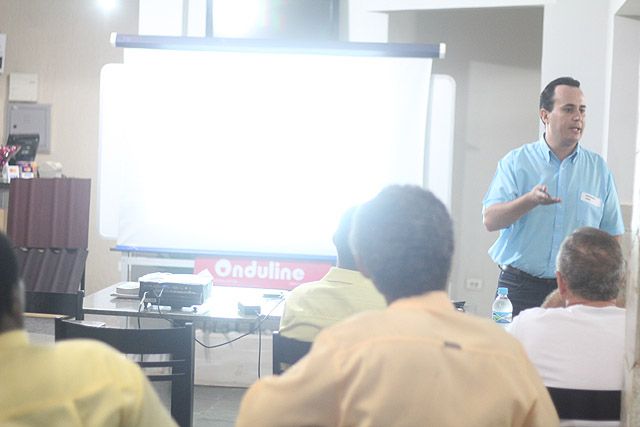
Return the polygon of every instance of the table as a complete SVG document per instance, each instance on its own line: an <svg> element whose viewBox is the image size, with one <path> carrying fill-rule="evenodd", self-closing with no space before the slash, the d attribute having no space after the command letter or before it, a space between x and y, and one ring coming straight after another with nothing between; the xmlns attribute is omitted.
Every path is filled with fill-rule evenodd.
<svg viewBox="0 0 640 427"><path fill-rule="evenodd" d="M261 305L261 316L269 315L261 324L261 329L278 330L284 304L282 303L288 292L270 289L217 286L212 286L209 298L201 305L179 309L163 306L150 305L141 307L138 298L123 298L114 296L117 287L128 282L120 282L85 297L83 303L83 310L85 314L148 318L163 318L177 323L192 322L197 326L210 331L221 332L250 330L257 325L258 316L240 314L238 308L238 302L253 305Z"/></svg>

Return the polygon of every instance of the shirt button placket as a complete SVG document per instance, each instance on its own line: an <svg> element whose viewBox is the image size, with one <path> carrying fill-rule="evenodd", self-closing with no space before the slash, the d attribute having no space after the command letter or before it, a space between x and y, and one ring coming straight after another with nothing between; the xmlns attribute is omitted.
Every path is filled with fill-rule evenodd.
<svg viewBox="0 0 640 427"><path fill-rule="evenodd" d="M557 173L557 196L561 199L560 203L555 204L555 212L554 225L552 239L551 249L547 263L547 271L555 271L555 258L563 239L563 234L566 210L564 201L566 196L566 187L564 184L566 180L566 172L568 163L568 159L565 159L559 166Z"/></svg>

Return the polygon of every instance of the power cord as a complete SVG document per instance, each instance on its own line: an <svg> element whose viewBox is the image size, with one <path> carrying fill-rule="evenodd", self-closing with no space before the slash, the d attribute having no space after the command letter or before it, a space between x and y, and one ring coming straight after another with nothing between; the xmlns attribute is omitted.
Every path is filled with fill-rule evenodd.
<svg viewBox="0 0 640 427"><path fill-rule="evenodd" d="M138 308L138 313L140 314L143 307L144 307L148 291L143 292L143 296L140 300ZM137 323L138 329L142 329L141 324L141 317L139 314L137 317ZM142 364L144 356L142 353L138 356L140 357L140 361Z"/></svg>
<svg viewBox="0 0 640 427"><path fill-rule="evenodd" d="M233 339L222 343L211 345L207 345L196 338L195 341L196 342L203 347L208 349L217 348L228 345L257 331L261 332L261 327L265 320L268 319L275 310L285 299L283 296L279 300L266 315L258 315L254 321L254 325L248 331ZM154 294L157 303L156 305L158 314L160 318L172 324L173 324L172 319L166 317L160 307L160 299L162 295L163 288L158 296L154 289ZM147 291L145 292L140 302L139 309L138 311L140 312L146 300ZM261 345L260 340L259 343Z"/></svg>
<svg viewBox="0 0 640 427"><path fill-rule="evenodd" d="M284 300L283 296L278 302L269 312L266 316L258 315L255 320L256 323L245 333L231 340L221 343L212 345L208 345L203 343L197 339L194 340L203 347L208 349L221 347L230 344L255 332L256 330L261 331L261 326L262 324Z"/></svg>
<svg viewBox="0 0 640 427"><path fill-rule="evenodd" d="M262 325L271 315L280 304L286 299L282 296L279 300L265 316L258 315L253 326L247 332L242 334L237 337L219 344L209 345L206 344L194 337L195 342L204 348L209 349L213 349L225 346L237 341L257 331L258 333L258 352L257 377L261 379L261 364L262 342ZM160 308L160 299L164 290L163 287L158 295L154 289L153 291L156 301L157 312L160 318L167 321L173 325L173 321L162 314L163 313ZM139 305L138 312L140 313L145 303L148 291L144 293ZM140 316L138 316L138 328L140 328Z"/></svg>
<svg viewBox="0 0 640 427"><path fill-rule="evenodd" d="M142 310L145 305L148 292L149 291L145 291L143 294L142 298L140 300L138 308L138 313L140 314ZM141 326L141 317L139 314L137 317L137 321L138 329L142 329Z"/></svg>

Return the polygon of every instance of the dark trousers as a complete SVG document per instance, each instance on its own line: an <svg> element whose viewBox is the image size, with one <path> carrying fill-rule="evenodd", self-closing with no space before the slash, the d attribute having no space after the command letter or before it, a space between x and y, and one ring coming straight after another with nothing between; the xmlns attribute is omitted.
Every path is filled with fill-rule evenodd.
<svg viewBox="0 0 640 427"><path fill-rule="evenodd" d="M521 311L528 308L540 306L548 294L557 289L557 284L555 279L543 279L535 277L514 268L507 266L502 266L498 282L498 287L503 287L508 288L508 297L512 303L513 307L513 316L515 316Z"/></svg>

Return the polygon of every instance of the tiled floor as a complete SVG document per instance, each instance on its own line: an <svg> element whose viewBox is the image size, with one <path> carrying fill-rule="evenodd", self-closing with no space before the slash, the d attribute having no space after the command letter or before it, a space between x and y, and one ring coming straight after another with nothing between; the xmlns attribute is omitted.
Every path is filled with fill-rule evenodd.
<svg viewBox="0 0 640 427"><path fill-rule="evenodd" d="M206 386L196 386L194 393L195 397L194 410L194 427L230 427L234 425L241 399L247 389L243 388L218 387Z"/></svg>
<svg viewBox="0 0 640 427"><path fill-rule="evenodd" d="M231 387L196 386L194 390L194 406L193 427L233 427L242 397L246 390L245 388ZM152 383L167 406L169 406L169 390L163 383Z"/></svg>

